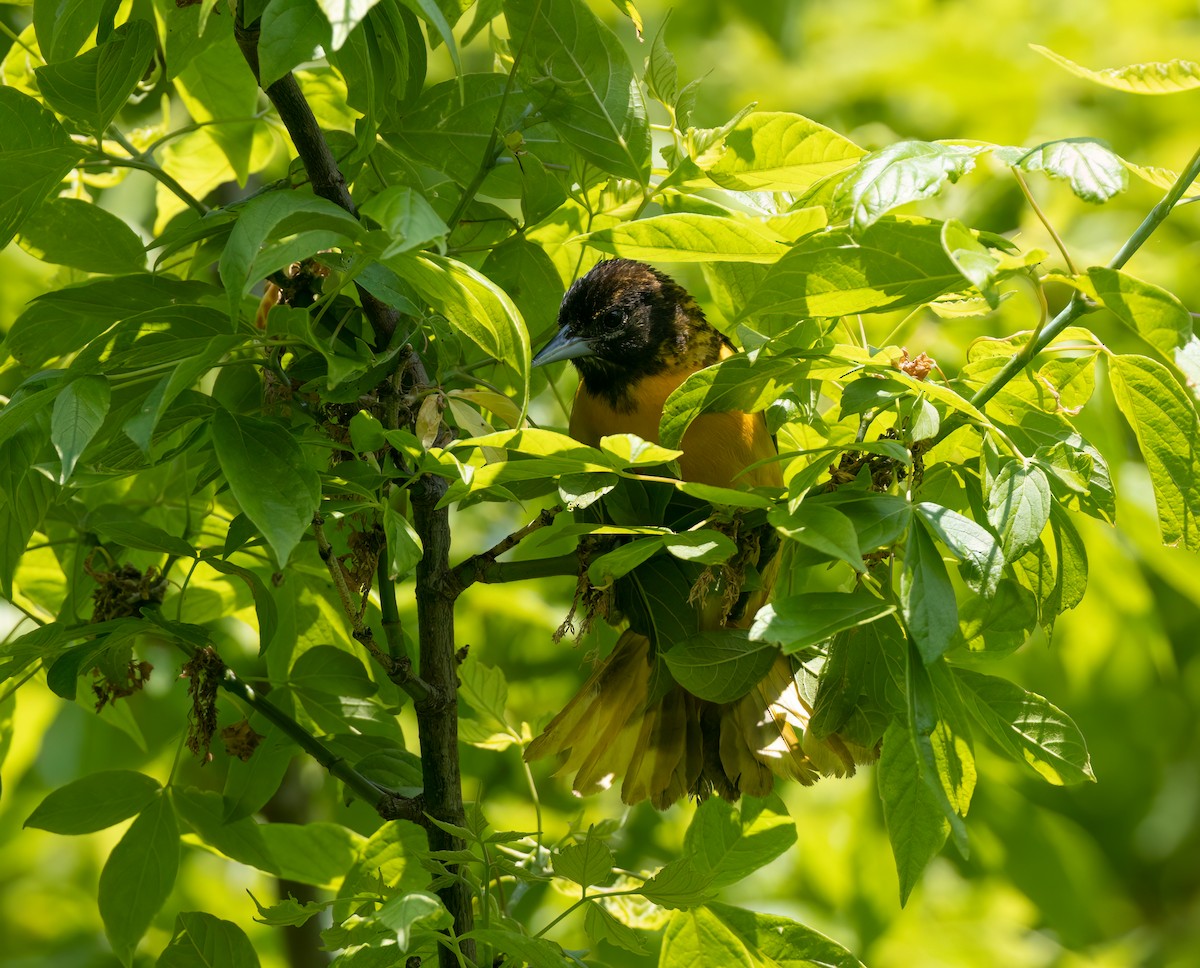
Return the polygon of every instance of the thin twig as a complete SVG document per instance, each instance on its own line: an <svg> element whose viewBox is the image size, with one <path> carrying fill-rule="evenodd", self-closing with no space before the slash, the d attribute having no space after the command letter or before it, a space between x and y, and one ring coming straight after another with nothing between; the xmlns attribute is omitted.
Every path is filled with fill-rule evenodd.
<svg viewBox="0 0 1200 968"><path fill-rule="evenodd" d="M361 644L384 670L390 680L417 702L429 701L434 690L413 672L411 662L405 655L397 659L380 649L375 640L373 630L364 620L364 610L355 600L342 565L335 554L324 529L324 519L319 513L313 516L313 529L317 542L319 556L326 565L345 613L351 624L351 636Z"/></svg>
<svg viewBox="0 0 1200 968"><path fill-rule="evenodd" d="M1048 232L1063 257L1068 270L1073 275L1079 274L1068 252L1064 242L1036 200L1021 172L1018 168L1012 167L1011 170L1020 189L1036 215Z"/></svg>
<svg viewBox="0 0 1200 968"><path fill-rule="evenodd" d="M1077 294L1020 352L1013 356L995 377L969 400L976 407L981 407L1009 382L1064 330L1083 315L1096 309L1095 304ZM1196 151L1188 165L1162 199L1154 207L1109 263L1108 268L1121 269L1166 218L1187 189L1200 175L1200 150ZM960 424L953 421L945 421L936 440L941 440Z"/></svg>
<svg viewBox="0 0 1200 968"><path fill-rule="evenodd" d="M511 550L529 535L538 530L551 524L562 508L556 507L542 510L538 517L517 531L507 536L490 549L472 556L453 569L452 576L457 586L456 595L475 581L480 581L490 566L495 565L498 557Z"/></svg>

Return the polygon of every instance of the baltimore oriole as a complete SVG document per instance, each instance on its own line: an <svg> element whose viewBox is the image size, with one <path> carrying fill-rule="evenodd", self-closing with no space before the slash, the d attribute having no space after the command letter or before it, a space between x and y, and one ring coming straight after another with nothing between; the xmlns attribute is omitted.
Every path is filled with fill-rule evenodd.
<svg viewBox="0 0 1200 968"><path fill-rule="evenodd" d="M672 642L655 642L631 621L612 651L577 694L526 750L526 760L557 754L561 771L576 771L572 786L578 794L595 793L622 777L621 798L631 804L647 799L662 810L687 794L702 799L714 791L726 799L769 793L775 774L810 784L821 774L852 774L855 759L836 735L818 742L806 732L812 709L800 692L790 657L778 656L764 678L739 700L720 704L699 699L677 685L657 686L656 649L670 649ZM568 426L572 437L595 447L604 435L631 433L657 443L664 400L690 374L733 355L737 350L707 319L695 300L668 276L640 262L618 259L600 262L567 290L558 316L559 332L534 359L534 366L570 359L581 375ZM783 484L777 462L746 469L777 452L763 414L732 411L699 415L683 437L680 478L721 487ZM765 525L738 534L739 560L762 576L757 589L734 603L714 592L679 596L696 601L700 629L746 627L767 598L778 562L773 532Z"/></svg>

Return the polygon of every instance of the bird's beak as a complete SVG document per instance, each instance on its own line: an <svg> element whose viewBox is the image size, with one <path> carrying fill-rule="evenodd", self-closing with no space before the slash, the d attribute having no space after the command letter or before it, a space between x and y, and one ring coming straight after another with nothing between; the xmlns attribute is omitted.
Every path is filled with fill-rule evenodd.
<svg viewBox="0 0 1200 968"><path fill-rule="evenodd" d="M531 365L535 367L554 362L594 355L594 349L591 342L574 334L569 325L564 325L549 343L540 350L533 359Z"/></svg>

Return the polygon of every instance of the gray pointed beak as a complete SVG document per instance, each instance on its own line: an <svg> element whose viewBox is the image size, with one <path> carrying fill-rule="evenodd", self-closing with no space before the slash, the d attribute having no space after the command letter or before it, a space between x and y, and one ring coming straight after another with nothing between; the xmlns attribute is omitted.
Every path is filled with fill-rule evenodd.
<svg viewBox="0 0 1200 968"><path fill-rule="evenodd" d="M594 350L591 342L574 334L568 324L561 328L551 341L542 348L533 359L531 365L535 367L560 361L594 355Z"/></svg>

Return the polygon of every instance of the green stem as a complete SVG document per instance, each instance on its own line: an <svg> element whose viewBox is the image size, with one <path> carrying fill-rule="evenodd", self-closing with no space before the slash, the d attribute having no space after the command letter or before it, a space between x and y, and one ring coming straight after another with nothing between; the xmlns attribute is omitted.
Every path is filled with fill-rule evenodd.
<svg viewBox="0 0 1200 968"><path fill-rule="evenodd" d="M975 407L981 407L1009 382L1064 330L1084 314L1093 311L1096 307L1078 293L1017 355L1013 357L991 381L974 395L970 401ZM1185 170L1108 264L1108 269L1121 269L1165 219L1186 190L1200 175L1200 150L1196 151Z"/></svg>
<svg viewBox="0 0 1200 968"><path fill-rule="evenodd" d="M125 167L146 172L156 179L199 214L206 215L209 209L191 194L171 176L155 164L133 159L123 159L103 155L100 159L82 163L81 168L100 168Z"/></svg>
<svg viewBox="0 0 1200 968"><path fill-rule="evenodd" d="M383 790L356 770L342 758L264 696L226 667L220 685L225 690L248 704L298 745L332 775L340 780L363 801L372 805L380 815L388 819L407 819L419 823L423 822L423 804L420 797L401 797Z"/></svg>

